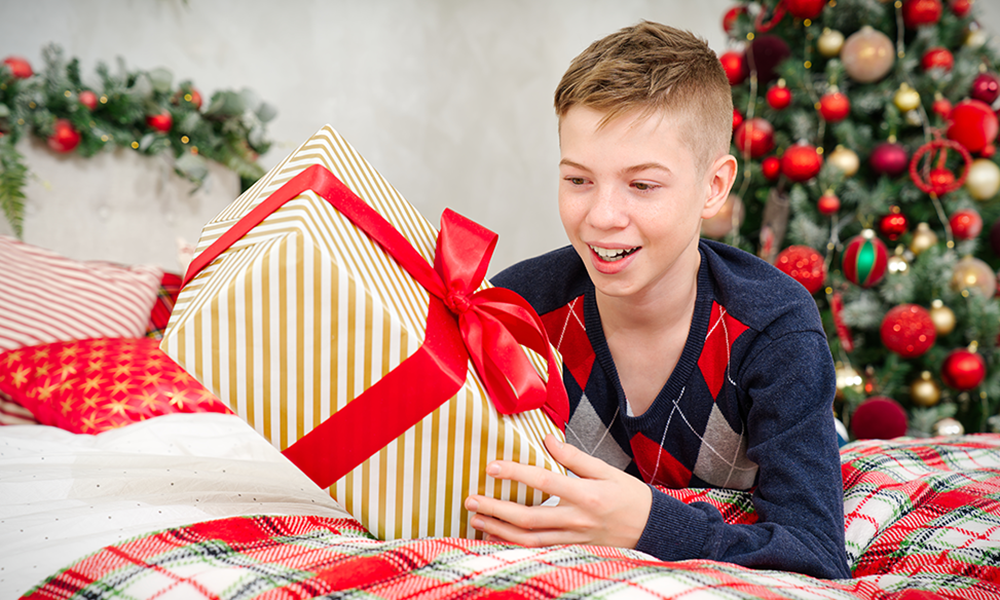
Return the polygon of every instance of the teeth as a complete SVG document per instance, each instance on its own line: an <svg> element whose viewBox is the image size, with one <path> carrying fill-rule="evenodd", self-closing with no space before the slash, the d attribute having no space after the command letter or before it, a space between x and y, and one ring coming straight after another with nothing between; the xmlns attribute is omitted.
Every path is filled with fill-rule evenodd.
<svg viewBox="0 0 1000 600"><path fill-rule="evenodd" d="M593 246L589 247L603 260L610 262L615 262L634 252L639 248L635 247L630 249L610 249Z"/></svg>

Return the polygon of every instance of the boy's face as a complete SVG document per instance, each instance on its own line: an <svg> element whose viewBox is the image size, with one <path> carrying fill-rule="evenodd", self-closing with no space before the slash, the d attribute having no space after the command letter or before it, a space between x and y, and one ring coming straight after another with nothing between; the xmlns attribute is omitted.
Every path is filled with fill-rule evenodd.
<svg viewBox="0 0 1000 600"><path fill-rule="evenodd" d="M703 174L681 133L677 116L657 112L645 119L629 113L599 127L603 113L581 106L574 106L562 117L560 125L560 163L559 212L568 237L585 264L598 292L610 296L653 301L680 284L689 289L700 260L697 245L701 220L714 215L721 207L735 178L735 160L731 157L719 158Z"/></svg>

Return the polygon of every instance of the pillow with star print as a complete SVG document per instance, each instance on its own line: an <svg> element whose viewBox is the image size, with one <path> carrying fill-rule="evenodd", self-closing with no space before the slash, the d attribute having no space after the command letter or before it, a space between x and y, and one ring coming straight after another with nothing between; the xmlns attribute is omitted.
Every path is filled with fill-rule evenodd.
<svg viewBox="0 0 1000 600"><path fill-rule="evenodd" d="M0 354L0 390L31 413L39 423L58 427L74 433L94 434L164 414L202 412L232 413L228 407L158 348L158 341L146 338L98 338L23 347Z"/></svg>

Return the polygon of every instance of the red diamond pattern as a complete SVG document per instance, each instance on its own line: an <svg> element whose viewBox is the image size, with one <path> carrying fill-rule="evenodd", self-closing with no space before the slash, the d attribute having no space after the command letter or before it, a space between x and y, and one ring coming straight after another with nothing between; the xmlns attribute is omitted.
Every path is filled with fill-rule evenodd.
<svg viewBox="0 0 1000 600"><path fill-rule="evenodd" d="M712 395L713 399L717 398L726 378L732 344L748 327L728 314L725 309L718 304L713 302L709 324L709 330L698 363L699 368Z"/></svg>
<svg viewBox="0 0 1000 600"><path fill-rule="evenodd" d="M595 358L595 354L586 333L584 317L584 297L581 295L566 305L543 315L542 319L552 344L562 355L565 367L570 371L582 390L586 389L587 384Z"/></svg>

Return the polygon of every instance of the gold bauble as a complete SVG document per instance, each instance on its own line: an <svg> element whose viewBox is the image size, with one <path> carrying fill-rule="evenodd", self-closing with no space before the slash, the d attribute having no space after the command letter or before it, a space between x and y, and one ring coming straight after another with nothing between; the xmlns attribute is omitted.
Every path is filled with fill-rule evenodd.
<svg viewBox="0 0 1000 600"><path fill-rule="evenodd" d="M933 435L937 437L964 435L964 426L957 420L948 416L938 421L933 425L932 430Z"/></svg>
<svg viewBox="0 0 1000 600"><path fill-rule="evenodd" d="M854 151L839 145L827 156L827 161L840 170L848 177L855 175L860 167L860 160L858 156Z"/></svg>
<svg viewBox="0 0 1000 600"><path fill-rule="evenodd" d="M835 57L840 53L845 41L844 35L839 31L828 28L825 28L817 41L817 48L820 54L827 58Z"/></svg>
<svg viewBox="0 0 1000 600"><path fill-rule="evenodd" d="M920 105L921 100L919 93L905 82L900 85L893 98L894 103L900 111L905 112L917 109Z"/></svg>
<svg viewBox="0 0 1000 600"><path fill-rule="evenodd" d="M889 273L903 274L907 272L909 268L909 263L903 255L903 246L900 245L896 247L895 253L888 257L887 264L887 269Z"/></svg>
<svg viewBox="0 0 1000 600"><path fill-rule="evenodd" d="M976 290L989 300L996 294L996 276L990 267L983 261L971 256L966 256L955 264L951 281L952 288L957 291L968 290Z"/></svg>
<svg viewBox="0 0 1000 600"><path fill-rule="evenodd" d="M846 72L854 80L860 83L872 83L880 80L888 74L894 64L896 53L892 40L885 34L870 26L866 25L846 39L840 51L840 57Z"/></svg>
<svg viewBox="0 0 1000 600"><path fill-rule="evenodd" d="M964 41L965 46L972 49L977 49L983 46L987 42L988 37L982 29L973 29L968 32Z"/></svg>
<svg viewBox="0 0 1000 600"><path fill-rule="evenodd" d="M918 225L912 237L908 248L916 255L936 245L938 241L938 237L930 228L926 222L921 222Z"/></svg>
<svg viewBox="0 0 1000 600"><path fill-rule="evenodd" d="M844 400L843 390L850 389L858 393L863 392L863 378L852 366L837 363L835 370L836 394L836 398Z"/></svg>
<svg viewBox="0 0 1000 600"><path fill-rule="evenodd" d="M734 228L738 229L742 223L744 213L744 209L742 201L736 194L730 194L726 201L717 214L712 217L707 219L703 219L702 223L701 234L704 236L716 239L720 239L730 233Z"/></svg>
<svg viewBox="0 0 1000 600"><path fill-rule="evenodd" d="M920 378L911 383L909 391L911 401L916 405L923 408L934 406L939 402L941 394L939 385L933 380L930 371L922 371Z"/></svg>
<svg viewBox="0 0 1000 600"><path fill-rule="evenodd" d="M1000 166L987 158L978 158L973 161L967 171L965 186L970 195L977 200L984 201L993 198L1000 189Z"/></svg>
<svg viewBox="0 0 1000 600"><path fill-rule="evenodd" d="M931 319L934 324L935 330L938 336L943 336L949 334L954 330L956 323L956 317L953 311L949 307L945 306L940 299L935 299L932 303L929 312Z"/></svg>

